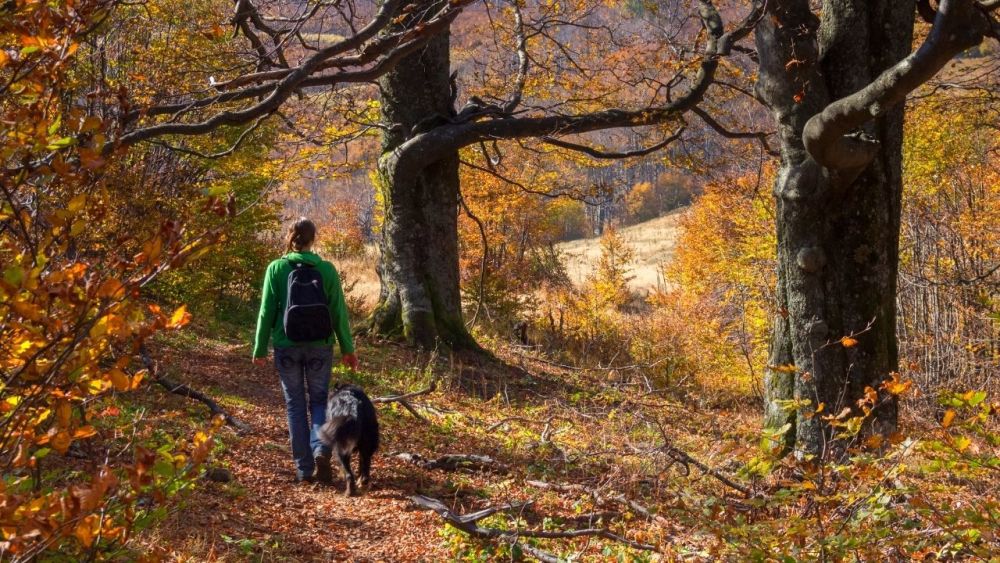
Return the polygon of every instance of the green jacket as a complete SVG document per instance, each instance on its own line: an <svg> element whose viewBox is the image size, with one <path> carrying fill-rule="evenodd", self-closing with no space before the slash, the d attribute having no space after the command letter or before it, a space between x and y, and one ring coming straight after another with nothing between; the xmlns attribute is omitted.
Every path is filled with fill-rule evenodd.
<svg viewBox="0 0 1000 563"><path fill-rule="evenodd" d="M272 339L275 349L301 345L316 347L333 346L335 337L339 341L342 354L354 353L354 347L350 331L348 315L344 294L339 276L333 265L312 252L292 252L272 262L267 268L262 290L262 296L253 351L253 358L266 357L268 350L268 342ZM328 299L335 334L326 340L303 343L293 343L287 337L284 331L282 319L287 297L287 279L292 267L290 261L310 264L318 269L324 281L324 289Z"/></svg>

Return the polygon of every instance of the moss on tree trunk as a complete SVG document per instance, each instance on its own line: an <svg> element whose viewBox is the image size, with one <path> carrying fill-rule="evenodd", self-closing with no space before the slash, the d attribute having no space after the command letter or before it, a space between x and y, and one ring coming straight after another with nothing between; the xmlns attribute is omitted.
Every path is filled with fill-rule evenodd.
<svg viewBox="0 0 1000 563"><path fill-rule="evenodd" d="M402 60L380 82L382 122L390 125L383 133L379 188L384 221L379 242L380 254L378 269L381 282L380 297L370 321L370 330L383 335L402 336L411 344L428 349L442 343L453 348L475 348L476 344L464 326L460 293L457 219L459 190L459 162L457 150L424 165L419 173L401 178L391 169L393 159L386 158L417 132L449 118L454 114L452 88L449 72L449 33L442 33L431 40L426 47ZM414 14L431 13L439 1L424 1ZM413 25L414 21L400 21L398 26Z"/></svg>

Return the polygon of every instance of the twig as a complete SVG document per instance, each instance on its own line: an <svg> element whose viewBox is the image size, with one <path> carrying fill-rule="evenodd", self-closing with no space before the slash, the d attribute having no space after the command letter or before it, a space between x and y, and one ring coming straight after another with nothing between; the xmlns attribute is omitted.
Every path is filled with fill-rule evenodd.
<svg viewBox="0 0 1000 563"><path fill-rule="evenodd" d="M550 483L542 481L528 480L524 482L533 487L542 489L566 492L584 493L590 496L595 502L600 503L604 501L611 501L629 507L635 512L652 521L662 524L669 524L667 519L654 513L648 508L643 505L620 494L605 495L595 488L590 488L580 484L566 484Z"/></svg>
<svg viewBox="0 0 1000 563"><path fill-rule="evenodd" d="M429 422L426 418L419 413L407 399L435 392L437 382L434 378L429 386L421 390L407 393L389 396L372 398L372 402L382 404L391 403L395 402L400 404L410 412L415 417L424 422Z"/></svg>
<svg viewBox="0 0 1000 563"><path fill-rule="evenodd" d="M587 528L557 531L537 530L504 529L479 526L478 521L495 513L525 506L505 505L490 508L468 515L460 515L451 510L439 500L421 495L410 496L411 501L421 508L434 511L453 527L475 537L500 540L518 547L526 553L542 561L562 561L555 555L535 547L525 545L519 542L519 538L540 538L547 539L593 537L599 537L621 543L633 548L646 551L658 551L656 546L632 540L602 528Z"/></svg>

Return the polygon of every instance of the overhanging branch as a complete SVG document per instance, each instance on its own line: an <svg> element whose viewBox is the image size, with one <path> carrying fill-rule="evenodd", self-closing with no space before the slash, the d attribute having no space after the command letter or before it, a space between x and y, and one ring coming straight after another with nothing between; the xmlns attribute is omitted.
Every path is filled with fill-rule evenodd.
<svg viewBox="0 0 1000 563"><path fill-rule="evenodd" d="M556 137L616 128L659 125L674 121L701 102L709 86L713 83L720 58L730 54L736 42L746 37L752 30L763 13L764 0L756 0L748 16L735 28L726 33L720 13L709 0L699 0L699 12L707 37L702 59L690 88L683 94L664 105L635 109L610 109L583 114L516 117L509 115L494 116L490 119L446 124L415 136L384 157L383 169L393 170L393 176L401 181L412 176L428 162L433 162L463 147L477 142L538 137L550 142Z"/></svg>
<svg viewBox="0 0 1000 563"><path fill-rule="evenodd" d="M602 159L624 159L645 156L662 149L669 145L679 138L685 129L683 126L664 140L649 147L629 151L617 152L613 152L605 151L588 146L569 142L551 137L543 137L542 141L548 144L562 148L583 153L593 158Z"/></svg>
<svg viewBox="0 0 1000 563"><path fill-rule="evenodd" d="M988 18L977 6L975 0L942 0L935 16L934 24L927 38L918 50L884 72L870 84L856 93L832 102L807 122L803 131L803 142L810 156L821 165L832 169L851 170L861 169L868 165L876 154L878 144L861 136L851 134L871 119L881 116L904 100L908 94L930 79L956 55L980 43L989 28Z"/></svg>

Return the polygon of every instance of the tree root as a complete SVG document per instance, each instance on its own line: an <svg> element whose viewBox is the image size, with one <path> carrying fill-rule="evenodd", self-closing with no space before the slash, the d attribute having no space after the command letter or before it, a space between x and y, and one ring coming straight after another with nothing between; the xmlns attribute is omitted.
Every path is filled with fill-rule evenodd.
<svg viewBox="0 0 1000 563"><path fill-rule="evenodd" d="M457 471L461 470L472 471L494 471L506 473L509 469L506 465L488 456L473 454L446 454L434 459L428 459L416 453L396 452L392 456L426 469L440 469L448 471Z"/></svg>
<svg viewBox="0 0 1000 563"><path fill-rule="evenodd" d="M562 538L598 537L624 544L635 549L646 551L659 551L656 546L632 540L602 528L586 528L557 531L539 530L504 529L480 526L478 522L487 517L500 512L523 508L528 504L514 505L508 504L489 508L467 515L461 515L454 512L438 499L420 495L409 497L418 507L435 512L451 526L474 537L502 541L545 563L563 562L557 555L521 542L521 538L557 539Z"/></svg>
<svg viewBox="0 0 1000 563"><path fill-rule="evenodd" d="M140 355L143 363L151 375L153 381L171 393L187 397L200 402L207 406L213 416L222 416L225 422L239 433L248 433L252 431L251 426L233 416L209 396L184 384L176 382L163 375L159 371L157 363L153 361L144 345L140 349Z"/></svg>

